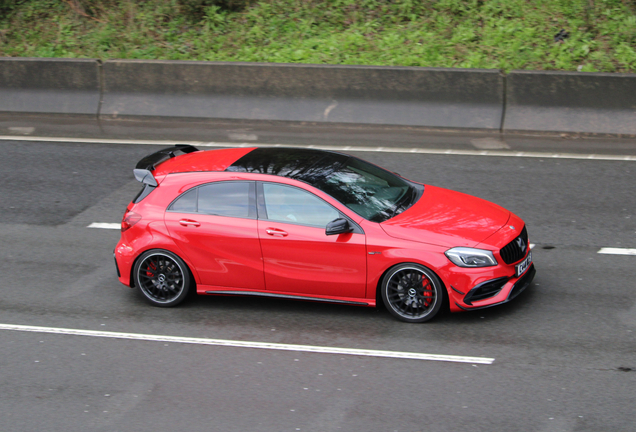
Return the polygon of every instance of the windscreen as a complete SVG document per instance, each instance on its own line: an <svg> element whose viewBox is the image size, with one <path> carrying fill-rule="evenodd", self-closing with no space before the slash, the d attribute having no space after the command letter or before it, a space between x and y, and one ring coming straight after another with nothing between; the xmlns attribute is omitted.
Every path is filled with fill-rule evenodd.
<svg viewBox="0 0 636 432"><path fill-rule="evenodd" d="M401 212L411 204L417 195L415 189L406 181L397 175L357 158L344 154L307 149L273 149L259 148L245 155L229 167L227 171L252 172L284 176L305 182L328 194L359 215L374 222L382 222Z"/></svg>

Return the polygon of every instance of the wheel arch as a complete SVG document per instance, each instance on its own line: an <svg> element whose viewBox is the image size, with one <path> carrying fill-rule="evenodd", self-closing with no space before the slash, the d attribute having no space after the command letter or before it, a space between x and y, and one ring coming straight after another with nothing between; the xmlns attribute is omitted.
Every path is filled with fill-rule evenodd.
<svg viewBox="0 0 636 432"><path fill-rule="evenodd" d="M136 288L134 273L135 267L141 256L147 252L154 251L166 251L171 253L175 255L183 261L189 274L190 279L193 284L194 291L196 291L196 287L198 284L198 275L191 269L193 268L191 264L182 254L165 247L150 247L140 251L136 256L132 262L130 270L130 288Z"/></svg>
<svg viewBox="0 0 636 432"><path fill-rule="evenodd" d="M424 267L431 271L441 285L443 297L442 304L440 312L444 312L450 309L449 295L448 288L435 269L425 263L414 261L412 260L403 261L395 262L386 267L378 279L376 285L375 295L376 301L376 305L382 305L382 307L386 308L382 299L381 290L382 283L386 275L394 268L403 264L408 264L419 265Z"/></svg>

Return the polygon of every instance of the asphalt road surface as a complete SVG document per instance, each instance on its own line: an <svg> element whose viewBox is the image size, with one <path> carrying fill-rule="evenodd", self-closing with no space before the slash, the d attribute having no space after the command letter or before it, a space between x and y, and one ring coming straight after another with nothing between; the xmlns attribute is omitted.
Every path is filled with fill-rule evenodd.
<svg viewBox="0 0 636 432"><path fill-rule="evenodd" d="M0 431L366 431L636 431L636 256L630 255L636 247L636 160L595 160L360 152L354 154L418 181L470 193L502 205L522 217L527 223L537 274L533 285L510 304L480 311L443 315L427 324L411 325L394 320L386 310L260 298L194 297L175 309L149 307L138 292L122 286L117 280L111 254L120 234L117 230L86 228L93 223L118 223L125 207L140 187L131 174L135 163L158 146L0 140L0 293ZM79 335L11 330L6 324L123 333L478 357L494 359L491 364L463 363L224 346ZM636 146L622 145L619 154L636 154ZM542 150L562 151L537 138ZM614 248L618 254L599 254L600 248Z"/></svg>

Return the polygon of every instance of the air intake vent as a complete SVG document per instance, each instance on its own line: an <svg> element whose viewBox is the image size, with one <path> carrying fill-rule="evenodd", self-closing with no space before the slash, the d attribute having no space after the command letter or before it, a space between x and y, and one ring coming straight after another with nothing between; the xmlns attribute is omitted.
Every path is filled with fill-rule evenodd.
<svg viewBox="0 0 636 432"><path fill-rule="evenodd" d="M472 302L481 300L492 297L498 294L508 280L507 276L483 283L474 288L465 296L464 301L467 305L472 305Z"/></svg>

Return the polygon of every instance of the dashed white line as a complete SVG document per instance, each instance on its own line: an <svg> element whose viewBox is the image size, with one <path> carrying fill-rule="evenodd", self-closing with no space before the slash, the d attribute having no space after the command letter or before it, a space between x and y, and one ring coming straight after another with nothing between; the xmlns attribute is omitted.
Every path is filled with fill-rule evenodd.
<svg viewBox="0 0 636 432"><path fill-rule="evenodd" d="M87 228L91 228L106 229L118 230L122 228L120 223L104 223L94 222L87 226Z"/></svg>
<svg viewBox="0 0 636 432"><path fill-rule="evenodd" d="M402 153L473 156L510 157L557 159L620 161L636 161L636 156L628 155L575 154L571 153L529 152L493 150L432 149L412 147L377 147L355 146L313 145L291 144L274 144L254 143L185 141L175 140L138 140L116 139L86 138L55 137L17 136L0 136L0 140L19 141L63 142L80 143L138 145L151 145L170 146L182 144L200 147L268 147L281 148L298 147L337 151L373 152L384 153Z"/></svg>
<svg viewBox="0 0 636 432"><path fill-rule="evenodd" d="M405 359L478 364L492 364L495 359L493 358L430 354L406 352L359 349L273 343L215 339L155 335L74 329L6 324L0 324L0 330L11 330L16 331L81 336L134 340L204 345L289 351L328 354Z"/></svg>
<svg viewBox="0 0 636 432"><path fill-rule="evenodd" d="M636 249L626 248L617 248L603 247L605 248L601 248L598 252L600 254L623 255L636 255Z"/></svg>

